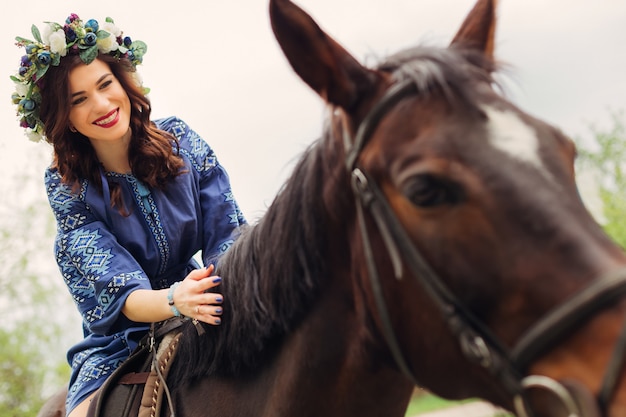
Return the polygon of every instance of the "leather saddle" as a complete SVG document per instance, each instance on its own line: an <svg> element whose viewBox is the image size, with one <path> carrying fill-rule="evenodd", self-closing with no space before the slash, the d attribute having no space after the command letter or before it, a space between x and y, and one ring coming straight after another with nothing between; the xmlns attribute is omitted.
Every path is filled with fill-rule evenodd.
<svg viewBox="0 0 626 417"><path fill-rule="evenodd" d="M117 369L109 376L92 401L87 414L88 417L166 417L171 415L172 405L169 398L169 392L165 383L168 372L173 361L181 334L181 327L185 320L181 318L175 318L153 325L150 332L141 342L133 354ZM164 403L170 406L164 407Z"/></svg>

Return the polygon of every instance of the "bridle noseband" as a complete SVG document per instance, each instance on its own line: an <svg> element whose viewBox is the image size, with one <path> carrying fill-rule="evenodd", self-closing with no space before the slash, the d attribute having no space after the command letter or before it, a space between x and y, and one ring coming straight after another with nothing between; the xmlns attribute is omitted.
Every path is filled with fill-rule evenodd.
<svg viewBox="0 0 626 417"><path fill-rule="evenodd" d="M538 322L524 333L512 349L506 348L486 325L476 318L450 290L413 243L380 189L366 170L358 166L358 158L382 118L401 100L419 93L418 88L413 80L394 84L374 106L358 127L355 137L351 140L349 132L344 128L344 142L346 146L346 167L351 179L370 281L385 339L398 367L414 384L419 385L406 360L394 331L382 289L382 283L376 266L363 212L368 211L384 242L393 267L396 279L401 279L404 263L409 268L412 275L435 303L453 335L457 340L465 357L472 362L477 363L495 377L512 396L514 405L519 416L528 416L533 414L527 407L526 390L539 388L549 391L559 399L571 417L583 417L580 408L569 390L558 382L545 376L524 376L526 370L532 362L555 345L558 341L572 332L581 322L626 294L626 268L622 268L598 279L584 290L548 313ZM626 347L626 326L617 343L598 398L600 408L604 414L615 392L624 363L624 351Z"/></svg>

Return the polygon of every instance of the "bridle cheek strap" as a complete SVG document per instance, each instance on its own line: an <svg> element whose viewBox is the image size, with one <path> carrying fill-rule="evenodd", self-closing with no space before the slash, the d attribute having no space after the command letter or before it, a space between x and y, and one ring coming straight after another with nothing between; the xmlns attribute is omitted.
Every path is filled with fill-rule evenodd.
<svg viewBox="0 0 626 417"><path fill-rule="evenodd" d="M520 376L507 356L503 347L489 329L473 316L448 289L413 244L382 193L375 183L369 180L367 174L356 167L352 174L352 186L357 198L357 213L371 285L375 299L384 335L390 350L399 368L413 381L417 384L417 379L407 364L395 334L383 294L380 276L375 263L375 259L364 217L365 208L369 211L384 242L396 273L396 279L402 279L402 268L395 265L404 261L419 284L428 294L440 311L450 330L457 340L465 357L471 361L478 364L499 379L509 392L515 395L521 392Z"/></svg>
<svg viewBox="0 0 626 417"><path fill-rule="evenodd" d="M376 265L363 213L363 206L357 203L357 215L365 254L365 258L368 270L368 275L382 328L384 338L396 364L402 373L416 386L420 386L414 375L407 363L403 354L398 340L393 329L394 327L389 314L389 310L386 303Z"/></svg>

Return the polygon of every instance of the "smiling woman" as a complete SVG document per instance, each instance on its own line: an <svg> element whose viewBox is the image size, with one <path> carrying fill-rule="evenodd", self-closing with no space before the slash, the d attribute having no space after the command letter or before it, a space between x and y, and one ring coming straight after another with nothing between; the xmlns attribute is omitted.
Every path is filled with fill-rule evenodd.
<svg viewBox="0 0 626 417"><path fill-rule="evenodd" d="M68 355L72 373L66 404L67 415L75 417L85 416L91 399L110 374L130 355L148 331L149 323L162 321L175 316L193 318L195 323L220 324L222 295L205 291L221 283L221 278L212 275L218 258L229 248L245 220L233 197L228 176L209 146L181 120L173 117L152 121L150 101L135 75L136 66L141 63L147 45L123 35L109 18L102 26L94 19L85 22L72 13L63 24L47 23L43 32L33 27L34 41L18 37L18 45L25 49L15 81L17 89L13 96L22 125L31 138L43 138L53 146L54 159L45 173L46 192L57 222L56 261L83 321L84 339L71 348ZM203 269L192 257L202 251Z"/></svg>

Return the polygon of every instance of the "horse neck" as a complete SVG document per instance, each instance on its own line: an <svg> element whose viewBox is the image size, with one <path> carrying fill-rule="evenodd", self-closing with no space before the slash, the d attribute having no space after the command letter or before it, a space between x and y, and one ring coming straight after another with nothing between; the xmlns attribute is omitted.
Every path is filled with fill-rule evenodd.
<svg viewBox="0 0 626 417"><path fill-rule="evenodd" d="M311 310L301 323L285 337L275 353L265 360L259 371L245 376L212 376L185 387L178 401L186 410L178 415L186 417L204 416L207 409L222 417L253 415L261 417L282 417L300 415L323 415L329 417L351 416L370 417L378 416L403 417L412 389L412 384L388 363L379 359L376 347L371 347L370 337L361 317L356 313L353 300L347 297L338 281L329 280Z"/></svg>

